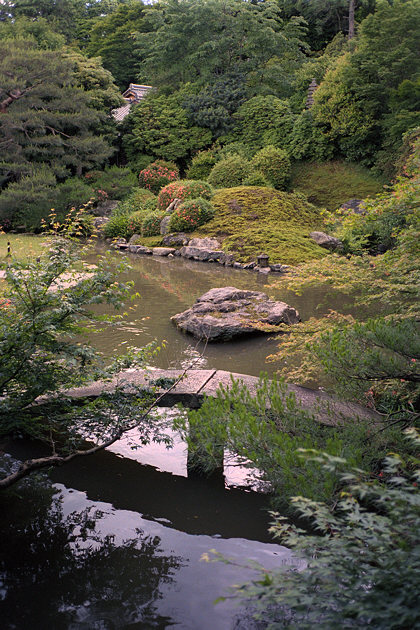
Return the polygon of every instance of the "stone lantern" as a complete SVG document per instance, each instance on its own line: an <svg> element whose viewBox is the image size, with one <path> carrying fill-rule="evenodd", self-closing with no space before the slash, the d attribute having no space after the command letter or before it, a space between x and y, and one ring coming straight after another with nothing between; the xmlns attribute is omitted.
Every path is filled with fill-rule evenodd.
<svg viewBox="0 0 420 630"><path fill-rule="evenodd" d="M263 268L269 267L269 256L266 254L262 253L257 257L257 261L258 267Z"/></svg>

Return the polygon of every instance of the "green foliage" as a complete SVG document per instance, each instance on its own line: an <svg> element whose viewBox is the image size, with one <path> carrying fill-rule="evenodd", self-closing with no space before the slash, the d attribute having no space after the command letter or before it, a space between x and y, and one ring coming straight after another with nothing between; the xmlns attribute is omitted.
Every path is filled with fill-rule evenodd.
<svg viewBox="0 0 420 630"><path fill-rule="evenodd" d="M353 198L362 199L380 192L383 187L381 180L373 175L368 169L355 164L338 161L329 162L305 162L292 164L290 188L305 194L310 202L318 206L333 210Z"/></svg>
<svg viewBox="0 0 420 630"><path fill-rule="evenodd" d="M420 182L418 163L420 155L420 141L418 137L412 147L412 154L404 170L404 175L397 178L392 189L364 202L362 215L343 210L337 213L332 213L326 216L326 222L331 227L335 227L335 234L342 240L346 251L357 254L361 254L366 250L372 254L382 253L387 250L396 246L398 237L402 229L412 222L419 205L418 200L418 189Z"/></svg>
<svg viewBox="0 0 420 630"><path fill-rule="evenodd" d="M211 185L218 188L227 187L232 187L241 185L244 179L245 179L251 174L252 170L250 163L239 155L237 154L229 154L214 165L207 179Z"/></svg>
<svg viewBox="0 0 420 630"><path fill-rule="evenodd" d="M253 154L253 152L250 147L239 141L234 141L226 144L217 152L217 156L218 160L223 159L233 154L236 154L245 159L250 160Z"/></svg>
<svg viewBox="0 0 420 630"><path fill-rule="evenodd" d="M303 564L302 571L286 565L271 571L260 566L260 575L249 584L235 587L236 594L253 605L256 618L263 622L265 628L295 628L311 630L320 626L326 630L338 628L371 628L377 630L385 628L416 628L420 622L417 593L420 574L420 557L417 533L420 526L420 508L418 459L414 465L395 454L387 456L379 475L372 476L352 467L345 460L322 453L310 451L302 454L309 465L316 463L323 467L326 475L340 474L343 488L338 502L332 507L303 496L293 497L293 506L299 516L308 521L315 533L309 534L275 513L271 531L279 542L293 549L296 561ZM411 429L409 436L418 448L420 441L417 433Z"/></svg>
<svg viewBox="0 0 420 630"><path fill-rule="evenodd" d="M141 234L146 237L157 236L160 234L160 225L164 215L162 212L155 211L150 213L145 216L142 223Z"/></svg>
<svg viewBox="0 0 420 630"><path fill-rule="evenodd" d="M225 250L234 252L237 259L245 261L254 260L263 251L268 254L271 262L281 262L287 264L298 264L305 261L321 258L326 255L325 251L308 238L309 233L321 225L320 212L300 196L262 187L238 187L218 191L211 200L216 210L215 217L200 229L200 234L224 238L223 246Z"/></svg>
<svg viewBox="0 0 420 630"><path fill-rule="evenodd" d="M247 76L255 72L254 82L259 88L264 82L264 72L257 72L261 67L265 68L273 57L282 57L302 59L302 43L303 31L300 20L294 20L291 26L282 20L280 11L275 2L254 3L237 0L208 0L202 1L186 0L181 3L170 0L163 7L159 4L145 9L146 19L150 21L152 33L140 34L137 38L138 55L144 59L141 74L155 86L176 89L189 81L201 87L211 86L200 95L211 105L220 103L219 91L229 95L231 87L223 84L224 78L233 74ZM220 88L216 90L211 87L215 82ZM225 101L222 106L229 107Z"/></svg>
<svg viewBox="0 0 420 630"><path fill-rule="evenodd" d="M170 230L175 231L181 231L192 232L198 227L208 222L214 215L214 208L210 202L202 198L197 198L185 201L172 213L169 226Z"/></svg>
<svg viewBox="0 0 420 630"><path fill-rule="evenodd" d="M90 56L101 56L104 67L112 73L121 90L127 89L129 83L133 82L140 59L133 45L133 33L147 31L147 24L144 19L144 4L138 1L119 4L117 9L108 15L102 16L93 26L89 34L89 43L86 50Z"/></svg>
<svg viewBox="0 0 420 630"><path fill-rule="evenodd" d="M321 161L330 160L334 154L334 149L329 142L327 137L322 133L322 129L315 124L311 111L305 110L295 118L292 130L288 139L288 151L291 157L296 160L314 160Z"/></svg>
<svg viewBox="0 0 420 630"><path fill-rule="evenodd" d="M179 179L179 171L175 164L168 163L163 161L155 161L146 167L146 169L142 170L139 175L139 185L143 188L147 189L157 195L162 188L172 181Z"/></svg>
<svg viewBox="0 0 420 630"><path fill-rule="evenodd" d="M295 396L283 382L269 382L266 377L260 379L255 393L251 394L247 387L234 379L229 387L219 389L216 397L206 398L201 408L188 414L188 426L192 439L188 440L191 458L200 452L204 453L209 466L214 465L214 456L221 444L240 464L252 469L253 476L268 484L275 503L284 505L292 494L301 493L313 500L334 501L339 487L339 478L335 473L329 474L318 463L303 461L296 455L297 449L322 449L335 457L347 457L353 465L362 465L378 470L385 450L399 445L400 431L390 428L383 432L375 432L372 420L350 421L331 416L326 424L322 424L316 416L301 407Z"/></svg>
<svg viewBox="0 0 420 630"><path fill-rule="evenodd" d="M246 96L245 82L245 78L243 74L236 72L231 72L218 79L214 79L211 84L203 88L198 94L188 97L184 103L184 107L188 112L191 119L198 126L207 128L211 130L214 138L216 138L223 134L228 133L233 129L234 123L232 115L245 100Z"/></svg>
<svg viewBox="0 0 420 630"><path fill-rule="evenodd" d="M124 122L123 146L130 161L135 161L138 153L150 155L155 158L173 161L180 163L189 160L192 154L208 146L212 140L210 131L191 125L185 111L179 103L183 95L163 96L156 94L150 94L138 104Z"/></svg>
<svg viewBox="0 0 420 630"><path fill-rule="evenodd" d="M272 185L261 171L256 170L252 172L249 176L244 179L242 183L243 186L249 186L268 187L272 187Z"/></svg>
<svg viewBox="0 0 420 630"><path fill-rule="evenodd" d="M160 210L165 210L174 199L178 198L184 201L201 197L205 199L211 199L214 191L211 185L205 181L195 180L179 180L179 181L171 183L166 186L159 192L157 205Z"/></svg>
<svg viewBox="0 0 420 630"><path fill-rule="evenodd" d="M9 229L17 226L24 225L29 232L31 228L40 227L42 218L46 218L51 208L55 193L56 178L50 169L41 166L40 168L32 170L32 173L22 177L18 182L14 182L9 185L5 191L0 194L0 222L5 228Z"/></svg>
<svg viewBox="0 0 420 630"><path fill-rule="evenodd" d="M291 166L289 157L286 151L269 145L265 147L255 154L251 163L253 167L262 172L269 182L277 189L282 189L289 178Z"/></svg>
<svg viewBox="0 0 420 630"><path fill-rule="evenodd" d="M289 103L274 96L256 96L243 104L239 109L235 115L237 122L233 135L238 140L251 148L253 152L259 150L268 145L273 145L279 148L287 148L287 142L293 126L294 116L291 111Z"/></svg>
<svg viewBox="0 0 420 630"><path fill-rule="evenodd" d="M130 221L130 214L118 214L110 217L109 221L105 225L103 229L104 236L108 238L118 238L116 237L128 238L132 235L128 228L128 225Z"/></svg>
<svg viewBox="0 0 420 630"><path fill-rule="evenodd" d="M361 24L354 52L343 55L326 75L324 80L315 94L315 102L312 110L316 124L321 127L330 144L347 159L361 162L370 167L379 157L383 165L383 150L393 153L400 147L402 134L410 128L419 124L413 89L418 69L417 51L419 47L420 13L417 0L397 1L390 4L382 1L374 14L367 17Z"/></svg>
<svg viewBox="0 0 420 630"><path fill-rule="evenodd" d="M60 220L64 219L71 208L80 208L83 206L87 206L90 200L96 200L97 192L87 181L80 178L74 177L66 180L57 186L51 193L50 204L55 210Z"/></svg>
<svg viewBox="0 0 420 630"><path fill-rule="evenodd" d="M0 171L3 185L18 180L23 174L27 175L39 165L46 165L60 181L72 175L81 175L84 171L104 163L114 150L110 145L115 129L110 113L111 103L118 103L120 98L110 75L98 77L98 64L84 59L80 54L38 49L31 40L0 41L0 100L2 111L0 118L0 141L5 148L0 161Z"/></svg>
<svg viewBox="0 0 420 630"><path fill-rule="evenodd" d="M130 194L133 187L137 185L136 177L128 167L111 166L106 168L102 171L94 171L86 174L85 177L87 182L97 190L101 190L106 192L108 199L122 200Z"/></svg>
<svg viewBox="0 0 420 630"><path fill-rule="evenodd" d="M142 188L135 188L130 195L115 208L112 213L112 216L125 215L131 214L134 212L140 212L144 213L156 208L157 202L156 196L149 190Z"/></svg>
<svg viewBox="0 0 420 630"><path fill-rule="evenodd" d="M206 180L212 168L216 163L216 157L213 150L210 150L198 152L193 158L191 164L187 170L186 175L188 179Z"/></svg>

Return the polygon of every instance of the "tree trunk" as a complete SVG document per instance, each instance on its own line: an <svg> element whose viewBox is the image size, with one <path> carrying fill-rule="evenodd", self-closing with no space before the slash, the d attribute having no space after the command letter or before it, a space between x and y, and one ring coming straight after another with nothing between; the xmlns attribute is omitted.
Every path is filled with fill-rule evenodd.
<svg viewBox="0 0 420 630"><path fill-rule="evenodd" d="M355 33L355 0L350 0L349 5L349 24L348 39L350 40L354 37Z"/></svg>

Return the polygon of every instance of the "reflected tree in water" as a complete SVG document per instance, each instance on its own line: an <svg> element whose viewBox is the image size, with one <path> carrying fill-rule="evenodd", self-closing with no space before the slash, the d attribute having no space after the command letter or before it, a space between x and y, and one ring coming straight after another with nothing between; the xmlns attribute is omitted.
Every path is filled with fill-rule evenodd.
<svg viewBox="0 0 420 630"><path fill-rule="evenodd" d="M122 628L166 628L173 624L170 619L157 615L155 603L160 597L160 585L172 581L174 572L181 566L181 558L163 555L158 536L145 536L141 530L136 530L136 537L120 542L114 536L101 533L101 520L108 514L89 507L64 517L61 497L53 496L53 489L46 487L33 492L33 484L28 484L21 494L3 503L0 531L0 613L2 630L14 630L54 628L54 630L68 629L111 630Z"/></svg>

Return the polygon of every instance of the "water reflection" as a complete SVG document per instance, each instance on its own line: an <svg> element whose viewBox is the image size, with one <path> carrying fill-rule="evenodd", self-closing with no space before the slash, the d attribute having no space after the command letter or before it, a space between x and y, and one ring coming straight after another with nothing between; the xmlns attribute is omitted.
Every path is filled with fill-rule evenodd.
<svg viewBox="0 0 420 630"><path fill-rule="evenodd" d="M269 567L293 563L291 553L279 545L248 541L242 538L224 540L203 535L194 536L166 527L161 523L149 521L137 512L117 509L110 503L89 500L85 493L58 485L54 488L36 485L32 481L20 490L21 496L9 498L0 523L0 609L1 627L5 630L43 630L48 627L57 630L107 630L168 628L174 626L187 630L227 630L235 628L254 630L255 626L246 617L246 612L227 602L214 607L213 601L232 584L254 577L251 571L219 563L211 564L200 562L201 555L213 548L238 561L250 558Z"/></svg>
<svg viewBox="0 0 420 630"><path fill-rule="evenodd" d="M106 513L92 504L65 515L63 505L65 493L51 497L52 490L37 491L35 497L32 490L25 499L26 515L19 514L21 504L9 506L2 520L0 542L1 624L3 629L87 629L110 630L116 628L165 628L172 624L170 619L157 613L156 605L161 595L161 585L172 581L174 572L182 565L181 559L173 554L163 552L159 536L148 534L137 527L127 539L120 539L113 533L101 532L100 524Z"/></svg>

